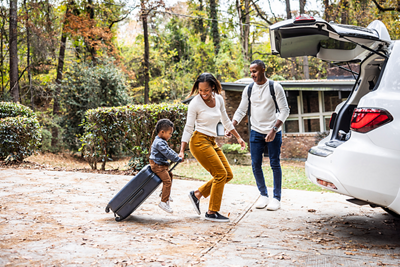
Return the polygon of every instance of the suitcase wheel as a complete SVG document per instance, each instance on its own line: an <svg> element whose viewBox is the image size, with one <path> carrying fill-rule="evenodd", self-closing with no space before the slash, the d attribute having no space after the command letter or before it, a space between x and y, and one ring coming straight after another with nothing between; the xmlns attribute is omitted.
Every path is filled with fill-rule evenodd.
<svg viewBox="0 0 400 267"><path fill-rule="evenodd" d="M121 218L119 217L115 217L115 221L117 221L117 222L121 221Z"/></svg>
<svg viewBox="0 0 400 267"><path fill-rule="evenodd" d="M105 212L108 213L110 212L110 208L108 206L105 208Z"/></svg>

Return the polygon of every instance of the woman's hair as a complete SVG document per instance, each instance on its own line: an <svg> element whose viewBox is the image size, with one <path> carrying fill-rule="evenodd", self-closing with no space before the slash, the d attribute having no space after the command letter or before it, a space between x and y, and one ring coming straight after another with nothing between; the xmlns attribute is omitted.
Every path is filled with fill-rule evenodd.
<svg viewBox="0 0 400 267"><path fill-rule="evenodd" d="M198 94L198 87L200 82L208 82L208 83L213 89L212 91L218 94L220 94L222 90L222 87L220 83L212 74L208 73L202 73L201 76L200 74L194 84L189 96L190 98L190 96Z"/></svg>
<svg viewBox="0 0 400 267"><path fill-rule="evenodd" d="M168 119L160 119L157 123L155 129L155 134L158 134L161 130L165 131L169 130L169 129L174 127L174 124Z"/></svg>

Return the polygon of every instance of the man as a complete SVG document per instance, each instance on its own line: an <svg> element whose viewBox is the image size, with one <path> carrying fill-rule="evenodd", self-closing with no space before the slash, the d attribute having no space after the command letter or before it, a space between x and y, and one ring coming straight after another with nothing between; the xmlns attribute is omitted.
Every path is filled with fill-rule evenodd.
<svg viewBox="0 0 400 267"><path fill-rule="evenodd" d="M274 82L273 87L275 94L276 102L270 92L269 80L265 75L265 65L263 61L259 60L254 60L250 66L250 71L253 81L250 99L250 121L251 125L250 138L250 148L253 173L256 183L261 195L255 206L260 209L267 207L267 210L274 211L280 209L282 174L280 162L280 157L282 138L281 127L289 115L289 108L283 88L279 83ZM265 146L267 146L271 169L273 170L274 187L272 200L269 198L267 188L265 184L264 175L262 169L262 162ZM248 94L249 85L243 90L241 102L233 117L233 126L239 124L247 112L249 103Z"/></svg>

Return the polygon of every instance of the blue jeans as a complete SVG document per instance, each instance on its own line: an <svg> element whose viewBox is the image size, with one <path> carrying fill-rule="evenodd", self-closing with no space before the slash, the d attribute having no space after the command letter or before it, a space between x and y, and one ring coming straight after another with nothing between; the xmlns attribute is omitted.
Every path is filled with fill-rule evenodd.
<svg viewBox="0 0 400 267"><path fill-rule="evenodd" d="M262 169L262 161L263 157L264 149L267 144L268 148L268 153L270 161L270 165L273 172L274 188L273 192L274 196L273 197L281 201L281 196L282 174L280 162L280 156L282 140L282 133L277 131L275 138L272 142L266 142L265 140L266 134L262 134L255 131L251 129L250 138L250 148L253 174L255 178L257 186L262 196L268 196L268 192L265 183L264 175Z"/></svg>

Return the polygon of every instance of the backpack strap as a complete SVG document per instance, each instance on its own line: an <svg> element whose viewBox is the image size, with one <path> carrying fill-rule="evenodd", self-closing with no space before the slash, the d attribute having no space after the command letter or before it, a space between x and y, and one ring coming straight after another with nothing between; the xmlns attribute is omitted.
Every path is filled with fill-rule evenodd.
<svg viewBox="0 0 400 267"><path fill-rule="evenodd" d="M276 113L279 113L280 112L279 108L277 104L275 93L274 86L274 81L270 80L269 79L269 83L270 93L274 102L276 109Z"/></svg>
<svg viewBox="0 0 400 267"><path fill-rule="evenodd" d="M255 82L251 83L248 87L248 92L247 90L248 98L248 109L247 113L248 119L248 125L249 133L250 135L251 127L250 117L251 115L251 98L250 100L251 96L252 90L254 83Z"/></svg>

